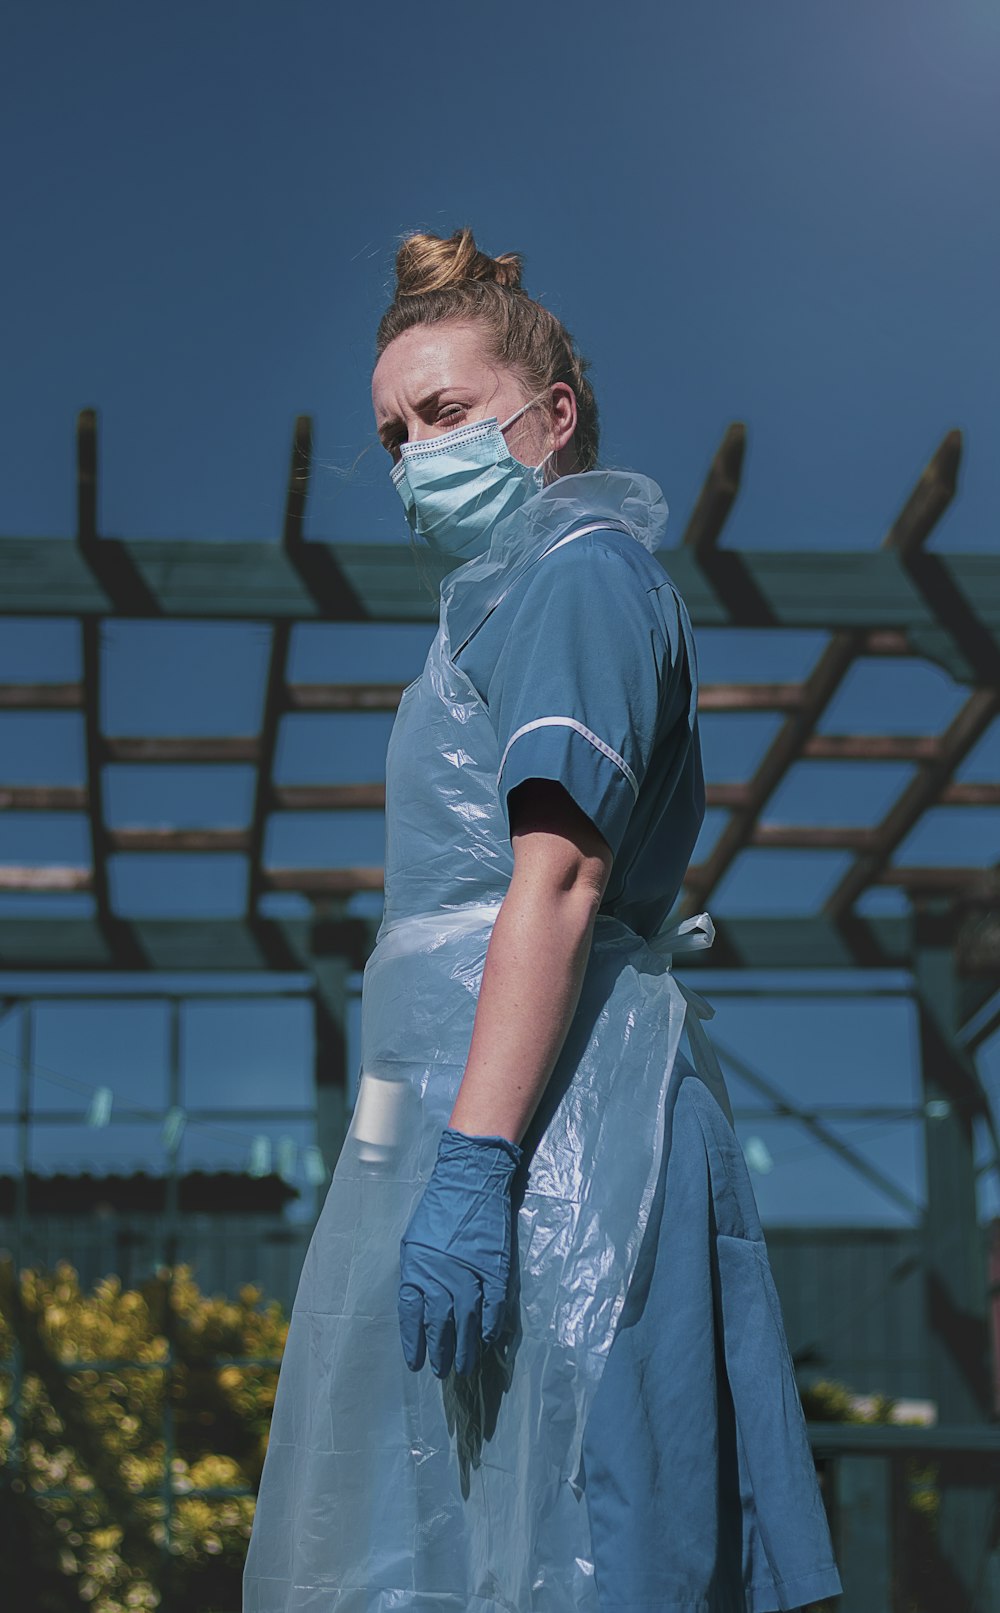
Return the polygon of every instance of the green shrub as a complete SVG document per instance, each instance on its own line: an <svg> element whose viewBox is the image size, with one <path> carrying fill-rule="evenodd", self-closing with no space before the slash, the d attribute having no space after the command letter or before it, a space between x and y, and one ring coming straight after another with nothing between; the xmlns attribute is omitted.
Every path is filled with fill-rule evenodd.
<svg viewBox="0 0 1000 1613"><path fill-rule="evenodd" d="M164 1268L137 1290L123 1291L117 1278L108 1277L83 1294L72 1266L60 1264L52 1274L25 1269L17 1282L9 1260L0 1267L0 1457L7 1481L0 1491L4 1560L19 1572L32 1613L66 1613L85 1604L99 1613L125 1613L159 1606L162 1591L171 1605L198 1613L239 1609L242 1571L277 1380L277 1368L243 1362L280 1359L288 1326L278 1303L263 1304L260 1290L246 1286L236 1300L203 1296L186 1267ZM13 1464L16 1422L13 1401L15 1342L21 1358L19 1463ZM201 1495L202 1490L244 1492Z"/></svg>

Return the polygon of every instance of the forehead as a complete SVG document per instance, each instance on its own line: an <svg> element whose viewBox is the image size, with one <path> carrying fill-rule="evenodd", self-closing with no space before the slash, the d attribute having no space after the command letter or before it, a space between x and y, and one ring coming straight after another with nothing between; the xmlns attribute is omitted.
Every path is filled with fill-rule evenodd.
<svg viewBox="0 0 1000 1613"><path fill-rule="evenodd" d="M378 360L372 379L372 399L376 414L380 418L399 405L440 388L457 385L474 388L496 378L496 366L488 363L481 330L468 323L443 321L435 324L412 326L391 341Z"/></svg>

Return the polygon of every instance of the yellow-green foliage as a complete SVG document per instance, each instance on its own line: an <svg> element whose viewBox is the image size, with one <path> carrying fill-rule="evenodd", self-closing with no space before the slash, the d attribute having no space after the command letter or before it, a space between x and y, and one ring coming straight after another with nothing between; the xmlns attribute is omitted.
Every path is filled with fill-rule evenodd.
<svg viewBox="0 0 1000 1613"><path fill-rule="evenodd" d="M858 1409L855 1396L847 1386L831 1380L822 1380L803 1390L801 1397L807 1419L818 1422L827 1421L865 1423L886 1423L893 1422L897 1401L883 1394L873 1396L870 1408ZM913 1456L904 1461L908 1504L917 1513L933 1518L939 1508L938 1463Z"/></svg>
<svg viewBox="0 0 1000 1613"><path fill-rule="evenodd" d="M195 1612L240 1606L240 1581L276 1385L276 1368L236 1364L240 1358L280 1359L288 1324L277 1303L263 1304L260 1290L246 1286L236 1300L203 1296L185 1266L162 1270L137 1290L123 1290L117 1278L106 1278L85 1294L72 1267L61 1263L52 1274L25 1270L17 1281L9 1262L0 1266L0 1455L10 1481L15 1425L12 1391L15 1340L23 1361L18 1472L0 1494L7 1586L15 1565L24 1584L21 1600L10 1603L42 1613L67 1613L85 1603L97 1613L125 1613L158 1606L165 1587L171 1604ZM190 1492L208 1489L248 1490L250 1494L206 1498ZM167 1462L174 1497L168 1538L166 1500Z"/></svg>
<svg viewBox="0 0 1000 1613"><path fill-rule="evenodd" d="M0 1264L0 1458L10 1482L0 1488L0 1542L8 1604L37 1613L69 1613L84 1604L96 1613L133 1613L167 1603L188 1613L213 1613L241 1606L240 1582L277 1382L276 1368L241 1364L246 1358L278 1361L287 1335L287 1320L276 1302L263 1303L260 1290L246 1286L236 1300L204 1296L186 1266L164 1269L135 1291L109 1276L84 1294L73 1268L63 1262L51 1273L24 1270L17 1281L9 1261ZM846 1385L825 1380L801 1392L809 1421L887 1422L895 1402L881 1395L863 1412ZM909 1463L911 1505L919 1513L932 1514L937 1504L934 1467ZM19 1468L12 1468L15 1422L12 1391L15 1344L22 1362ZM168 1536L165 1498L168 1468L173 1497ZM201 1490L246 1490L244 1495L200 1496Z"/></svg>

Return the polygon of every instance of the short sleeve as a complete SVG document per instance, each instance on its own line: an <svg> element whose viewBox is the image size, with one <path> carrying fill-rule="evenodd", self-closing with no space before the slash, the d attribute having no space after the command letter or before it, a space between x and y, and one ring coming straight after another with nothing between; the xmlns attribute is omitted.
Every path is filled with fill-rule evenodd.
<svg viewBox="0 0 1000 1613"><path fill-rule="evenodd" d="M663 687L670 674L670 646L654 595L645 576L614 548L592 538L574 542L544 557L533 569L488 682L487 705L499 745L498 793L509 832L508 796L518 784L532 776L558 780L592 821L617 856L652 754Z"/></svg>

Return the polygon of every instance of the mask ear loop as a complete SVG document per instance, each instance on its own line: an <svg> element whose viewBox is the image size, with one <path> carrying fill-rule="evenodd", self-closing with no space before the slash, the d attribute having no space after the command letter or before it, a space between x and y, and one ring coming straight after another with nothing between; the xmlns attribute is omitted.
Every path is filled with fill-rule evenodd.
<svg viewBox="0 0 1000 1613"><path fill-rule="evenodd" d="M541 471L541 482L543 487L560 478L549 463L557 451L553 448L532 468L537 472ZM547 391L543 391L530 399L517 410L504 422L498 425L499 432L503 435L511 424L537 403L547 397ZM555 473L550 475L550 468Z"/></svg>

